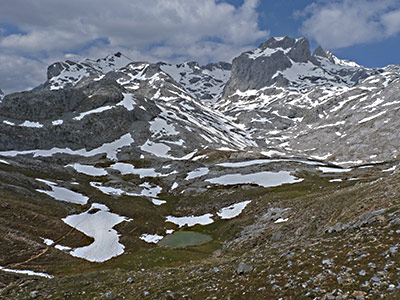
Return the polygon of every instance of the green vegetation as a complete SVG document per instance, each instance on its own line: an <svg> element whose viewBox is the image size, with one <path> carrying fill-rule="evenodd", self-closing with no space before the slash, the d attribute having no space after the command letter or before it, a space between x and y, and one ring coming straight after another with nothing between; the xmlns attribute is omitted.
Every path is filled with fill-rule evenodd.
<svg viewBox="0 0 400 300"><path fill-rule="evenodd" d="M342 178L344 182L328 182L333 176L303 170L296 175L305 179L300 183L265 189L257 186L213 186L206 190L171 194L164 192L160 197L168 202L156 210L149 200L137 197L108 197L90 186L91 177L81 175L66 179L80 182L78 190L91 197L91 202L104 203L114 212L132 219L115 227L126 250L124 254L103 263L91 263L50 247L44 255L25 264L13 266L38 254L46 247L40 237L56 240L63 237L59 244L74 247L88 246L93 240L63 224L61 219L70 214L86 211L90 205L82 206L59 202L28 189L30 182L26 183L24 189L17 189L10 178L2 178L0 210L0 265L49 273L56 276L51 280L0 272L1 290L5 299L21 299L29 296L30 292L37 291L41 299L81 299L106 298L106 293L111 291L114 299L175 299L188 295L188 299L273 299L300 299L321 298L333 292L336 297L338 289L351 300L355 291L376 295L388 289L390 284L396 284L399 277L398 254L387 254L390 248L396 246L400 237L400 225L388 225L397 216L400 205L400 175L396 174L376 181L381 175L380 171L369 170L356 176L362 179L348 181L349 174L335 174L335 178ZM198 215L213 212L214 223L204 226L199 225L181 229L163 239L158 245L146 243L138 238L144 233L165 235L167 229L177 229L176 225L165 222L165 215L183 216L190 214ZM345 224L357 221L360 215L386 207L388 212L363 227L351 227L338 233L326 233L325 229L339 222ZM239 217L229 220L220 220L215 213L222 207L245 200L252 200ZM286 222L275 224L273 220L263 218L271 208L285 209ZM240 275L235 271L241 261L255 268L251 272ZM360 287L375 275L381 278L382 286ZM141 180L132 176L127 179L140 185Z"/></svg>

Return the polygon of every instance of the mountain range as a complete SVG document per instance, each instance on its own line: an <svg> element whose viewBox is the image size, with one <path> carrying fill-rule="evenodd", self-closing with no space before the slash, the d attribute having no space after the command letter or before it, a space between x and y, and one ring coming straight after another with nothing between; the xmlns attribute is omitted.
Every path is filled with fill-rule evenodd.
<svg viewBox="0 0 400 300"><path fill-rule="evenodd" d="M91 147L115 140L124 134L132 131L128 126L109 132L96 127L104 133L93 142L88 135L93 133L75 129L93 118L99 119L124 107L121 103L125 97L132 97L132 110L126 109L113 122L127 122L126 114L136 115L137 121L159 120L173 127L177 127L175 135L164 133L148 141L168 140L175 152L190 152L206 147L227 147L233 150L253 147L261 151L276 151L287 157L298 157L318 159L341 165L356 165L389 161L397 158L398 141L396 132L386 133L396 126L398 106L396 101L400 67L392 65L384 68L373 69L360 66L355 63L338 59L331 53L319 47L311 55L308 41L303 38L297 39L285 38L272 38L254 50L243 53L234 59L232 64L224 63L211 64L201 67L195 61L176 65L161 63L134 62L120 53L96 60L87 59L80 62L66 61L53 64L48 68L48 80L36 91L10 95L1 103L1 116L6 138L15 128L10 123L20 125L27 121L40 123L43 129L28 129L33 133L23 137L21 144L18 139L2 143L2 150L15 150L40 149L44 147L70 147L74 148ZM74 134L73 143L68 142L72 138L58 141L57 134L67 135ZM176 144L178 136L184 138L185 147ZM143 146L147 139L132 137L143 144L135 147ZM132 132L133 136L140 133L140 129ZM12 111L17 107L23 107L18 112ZM54 127L53 122L64 122ZM150 123L146 126L142 123L148 132ZM144 109L143 114L135 113ZM40 141L40 145L30 140Z"/></svg>
<svg viewBox="0 0 400 300"><path fill-rule="evenodd" d="M132 299L175 299L186 294L191 299L211 299L211 273L219 278L218 298L236 295L241 300L242 287L255 299L284 296L293 299L312 296L316 299L346 299L341 297L374 296L380 293L397 293L396 271L389 272L387 265L396 266L390 249L397 246L399 201L397 196L398 186L400 83L400 65L392 65L382 68L367 68L350 61L340 59L318 46L312 53L306 38L274 37L252 50L242 53L230 63L220 62L201 66L196 61L177 64L136 62L119 52L104 58L57 62L47 68L47 81L33 90L5 95L0 91L0 188L2 196L0 219L0 291L10 299L21 297L56 297L69 292L62 286L69 286L72 299L100 297L119 299L133 289L138 293ZM358 252L350 257L366 255L348 266L336 256L345 255L362 234L365 229L376 238L370 243L357 243ZM100 294L97 289L87 288L84 297L77 285L75 276L83 276L86 284L93 281L106 290ZM191 282L185 274L194 274L206 282L198 295L190 288ZM307 268L280 277L286 267ZM375 257L374 244L381 244L384 252ZM100 268L108 272L106 281L97 273ZM127 289L118 288L121 281L131 281ZM264 283L254 269L269 277ZM340 283L343 278L352 278L351 284ZM177 285L166 280L170 271L172 279ZM32 278L41 278L34 284L28 281ZM121 269L131 272L127 279ZM148 285L145 274L154 280ZM156 278L165 278L165 285Z"/></svg>

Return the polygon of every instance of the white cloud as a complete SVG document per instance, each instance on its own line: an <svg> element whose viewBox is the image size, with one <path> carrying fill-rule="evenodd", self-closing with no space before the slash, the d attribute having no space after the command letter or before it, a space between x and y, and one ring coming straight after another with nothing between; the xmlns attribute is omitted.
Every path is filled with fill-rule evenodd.
<svg viewBox="0 0 400 300"><path fill-rule="evenodd" d="M395 35L400 32L400 6L398 0L343 0L339 1L322 1L311 4L305 10L296 14L306 18L302 23L301 32L307 36L313 39L323 46L331 49L347 47L358 44L372 42L384 39Z"/></svg>
<svg viewBox="0 0 400 300"><path fill-rule="evenodd" d="M43 0L3 0L0 15L3 23L17 26L20 31L4 36L4 30L0 31L0 56L4 57L12 55L41 59L42 63L51 63L54 58L60 59L66 53L76 53L82 56L99 57L119 50L135 60L167 61L184 60L195 60L204 63L214 60L229 60L259 40L267 38L270 32L259 29L257 10L259 0L244 0L243 4L238 8L219 0L112 0L73 0L65 1ZM16 90L21 83L9 85L11 81L6 81L7 86L1 83L3 90ZM3 72L12 72L20 74L22 65L16 64ZM35 65L36 60L31 60L30 64ZM108 42L94 43L99 40Z"/></svg>
<svg viewBox="0 0 400 300"><path fill-rule="evenodd" d="M0 87L5 94L20 90L30 89L35 87L46 80L46 74L45 70L46 66L42 63L33 59L26 58L16 55L0 54L0 79Z"/></svg>
<svg viewBox="0 0 400 300"><path fill-rule="evenodd" d="M384 26L386 31L386 35L389 36L395 35L399 33L400 31L400 9L397 10L389 12L382 16L382 23Z"/></svg>

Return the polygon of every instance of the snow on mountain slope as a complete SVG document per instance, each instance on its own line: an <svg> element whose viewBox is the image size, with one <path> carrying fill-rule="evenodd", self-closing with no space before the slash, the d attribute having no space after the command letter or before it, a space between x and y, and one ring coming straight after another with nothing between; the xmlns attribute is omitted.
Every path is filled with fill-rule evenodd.
<svg viewBox="0 0 400 300"><path fill-rule="evenodd" d="M91 150L116 141L127 134L132 134L133 144L129 146L136 151L137 156L150 155L164 159L181 159L204 148L240 150L250 147L258 147L260 151L308 157L324 158L336 162L373 162L396 158L397 143L389 140L390 135L383 134L380 128L390 131L389 125L395 123L398 90L399 66L393 65L379 69L365 68L355 63L340 59L319 47L311 54L308 41L304 38L294 39L283 37L269 39L258 48L244 53L234 59L232 65L225 63L211 64L202 67L193 62L174 65L162 63L132 62L120 53L102 59L57 63L49 67L46 88L22 95L18 94L6 96L1 106L0 126L4 127L2 150L19 150L29 151L52 148L81 150L86 149ZM384 144L381 152L373 150L372 143ZM27 137L19 138L21 130L26 130ZM15 137L12 141L6 137L13 132ZM350 151L355 143L360 151ZM107 128L108 123L113 124L113 130ZM14 107L19 102L19 110ZM93 133L101 137L95 139ZM55 135L61 138L49 138Z"/></svg>
<svg viewBox="0 0 400 300"><path fill-rule="evenodd" d="M304 120L281 135L291 136L291 139L280 139L279 144L298 153L303 153L309 156L322 157L337 164L350 165L365 163L375 163L398 159L400 143L398 131L393 128L399 128L400 99L399 95L400 87L400 73L386 73L369 77L359 85L332 96L324 103L312 109L305 115Z"/></svg>
<svg viewBox="0 0 400 300"><path fill-rule="evenodd" d="M39 206L54 205L48 213L49 218L55 217L83 233L63 245L70 247L65 253L92 261L104 261L123 253L124 247L130 252L147 232L153 236L177 229L171 222L164 228L165 221L187 219L210 215L209 222L236 217L252 199L243 200L252 184L258 186L255 198L263 188L285 184L305 184L302 188L318 189L322 181L328 184L357 180L361 172L355 165L387 162L381 166L374 166L374 172L398 172L392 161L399 159L400 139L400 66L392 65L382 69L368 69L351 62L341 60L318 47L311 56L307 39L273 38L256 49L245 53L234 60L232 65L220 63L202 67L192 62L177 65L132 62L121 54L101 59L59 63L49 67L49 81L41 89L7 95L0 103L0 162L3 190L15 192ZM111 220L105 230L97 232L98 221L105 216ZM308 173L329 178L310 184L313 179ZM286 215L273 222L291 222ZM334 167L330 163L352 167L346 169ZM55 216L53 207L63 209ZM234 189L241 192L237 196L231 193ZM77 211L76 204L84 205ZM66 222L74 217L77 222Z"/></svg>
<svg viewBox="0 0 400 300"><path fill-rule="evenodd" d="M184 88L191 96L201 100L214 102L220 98L224 87L230 76L231 64L222 62L200 66L195 62L188 62L176 65L161 63L157 64L163 72L167 74L184 87ZM85 78L96 76L95 80L99 80L105 76L108 72L115 71L122 69L133 61L119 52L101 59L94 60L88 59L78 62L68 60L64 62L57 62L48 67L48 80L43 86L51 90L61 89L73 86ZM144 62L142 63L134 63L130 68L128 73L130 77L125 80L140 79L140 69L150 64ZM125 83L122 79L120 83Z"/></svg>
<svg viewBox="0 0 400 300"><path fill-rule="evenodd" d="M82 79L89 76L96 75L100 76L108 72L122 68L132 61L131 59L118 52L113 55L109 55L104 58L95 60L88 59L78 62L68 60L64 62L58 62L49 66L47 74L48 79L44 86L51 90L55 90L73 86Z"/></svg>
<svg viewBox="0 0 400 300"><path fill-rule="evenodd" d="M115 71L111 71L101 76L91 76L84 78L72 87L53 91L41 90L32 91L23 96L17 93L9 96L0 105L0 118L4 141L1 146L3 155L31 154L38 155L44 152L46 156L62 154L93 156L104 153L108 158L117 159L117 155L123 153L122 148L127 147L135 151L135 157L146 156L180 160L189 158L201 149L206 147L240 149L255 145L246 133L228 117L207 107L193 97L178 83L160 69L159 65L139 62L130 64ZM25 129L25 137L19 134L21 124L37 122L40 126ZM129 142L113 148L113 153L108 153L109 145L119 145L118 141L125 136L130 136ZM16 138L11 140L5 137L15 132ZM19 106L25 107L27 111L21 110ZM97 149L103 149L100 153Z"/></svg>
<svg viewBox="0 0 400 300"><path fill-rule="evenodd" d="M309 42L304 38L294 39L287 37L281 38L272 38L262 44L257 49L243 53L234 59L232 65L232 73L224 91L224 98L230 97L238 90L242 92L255 89L257 90L271 86L284 87L285 89L296 90L318 86L330 87L337 86L353 86L359 83L363 79L371 75L379 73L381 70L369 69L360 66L354 63L346 62L335 57L330 53L325 51L319 46L311 56Z"/></svg>
<svg viewBox="0 0 400 300"><path fill-rule="evenodd" d="M214 107L235 119L236 122L242 124L259 146L273 149L286 154L324 159L337 163L359 164L369 162L378 162L396 158L398 145L390 136L396 140L397 132L393 132L389 127L398 126L396 116L400 102L398 91L400 74L398 66L391 66L381 69L368 69L350 61L340 60L319 46L311 56L307 40L303 39L292 39L286 37L278 39L273 38L254 50L241 55L233 61L231 78L225 89L223 97ZM262 72L260 76L253 76Z"/></svg>
<svg viewBox="0 0 400 300"><path fill-rule="evenodd" d="M186 63L175 65L165 64L161 63L160 68L177 82L181 84L190 94L200 100L215 102L221 97L224 87L230 76L231 64L221 62L214 64L210 64L201 67L195 62L186 62Z"/></svg>
<svg viewBox="0 0 400 300"><path fill-rule="evenodd" d="M168 74L163 71L163 65L144 63L132 63L127 66L115 72L107 73L104 79L112 79L138 98L143 98L155 103L157 108L161 110L159 117L155 119L158 123L152 128L158 128L158 132L153 130L152 140L172 139L167 147L179 145L177 143L187 143L195 137L193 133L198 132L197 138L200 142L200 146L205 146L208 144L218 144L236 149L256 145L248 138L247 134L228 117L205 106L202 102L195 98L181 85L177 82ZM177 125L179 128L179 140L177 135L171 136L170 131L175 132ZM160 123L166 126L161 126ZM184 142L179 142L183 139Z"/></svg>

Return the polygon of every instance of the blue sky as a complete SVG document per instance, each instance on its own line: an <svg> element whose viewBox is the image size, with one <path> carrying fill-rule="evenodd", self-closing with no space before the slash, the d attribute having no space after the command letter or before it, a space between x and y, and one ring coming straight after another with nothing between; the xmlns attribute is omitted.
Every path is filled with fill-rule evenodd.
<svg viewBox="0 0 400 300"><path fill-rule="evenodd" d="M45 0L2 0L0 15L0 88L7 93L33 88L46 80L46 69L52 62L69 59L98 58L120 51L135 60L178 62L189 60L196 60L203 64L212 61L229 61L242 52L254 48L270 37L287 35L293 37L304 36L309 39L312 49L320 44L325 49L331 50L338 57L352 60L367 67L380 67L390 64L400 64L400 0L292 0L278 1L240 0L74 0L65 1Z"/></svg>
<svg viewBox="0 0 400 300"><path fill-rule="evenodd" d="M323 7L323 1L303 0L286 0L284 1L260 1L257 9L259 16L259 25L261 29L268 29L270 32L270 36L282 36L287 35L293 37L306 36L310 41L311 47L314 48L320 44L305 32L302 31L302 24L305 20L297 14L311 5L320 3ZM383 67L392 64L400 64L400 34L397 33L389 37L383 37L374 39L341 48L329 47L324 48L330 50L338 57L355 61L360 64L367 67ZM399 10L400 5L400 0L398 1L388 1L386 5L393 4L387 8L387 12ZM368 7L369 3L380 2L385 5L385 1L362 1L353 0L353 4L365 5ZM243 1L237 0L229 0L228 2L237 7L241 5ZM346 1L324 1L327 2L340 4ZM396 26L400 26L400 14L398 14L399 22Z"/></svg>

